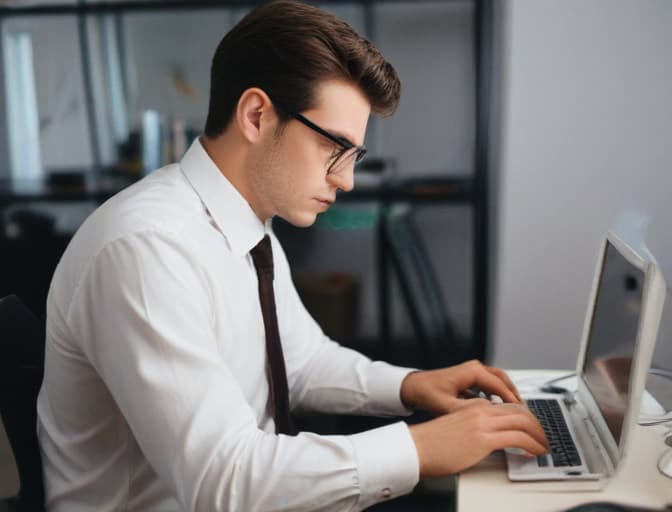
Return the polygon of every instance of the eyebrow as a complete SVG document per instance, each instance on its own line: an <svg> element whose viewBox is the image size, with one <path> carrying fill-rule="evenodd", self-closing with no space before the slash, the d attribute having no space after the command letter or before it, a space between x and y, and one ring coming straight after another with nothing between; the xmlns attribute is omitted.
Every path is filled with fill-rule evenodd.
<svg viewBox="0 0 672 512"><path fill-rule="evenodd" d="M326 132L333 137L342 139L346 141L355 148L360 146L354 143L353 143L351 139L343 132L339 130L331 130L333 129L323 127L317 124L311 119L300 113L293 114L289 114L296 118L300 117L315 127L317 131L321 130Z"/></svg>
<svg viewBox="0 0 672 512"><path fill-rule="evenodd" d="M329 128L325 128L326 132L327 131L334 136L338 138L340 138L346 141L352 145L354 147L359 147L359 145L355 143L345 134L344 133L337 130L333 130Z"/></svg>

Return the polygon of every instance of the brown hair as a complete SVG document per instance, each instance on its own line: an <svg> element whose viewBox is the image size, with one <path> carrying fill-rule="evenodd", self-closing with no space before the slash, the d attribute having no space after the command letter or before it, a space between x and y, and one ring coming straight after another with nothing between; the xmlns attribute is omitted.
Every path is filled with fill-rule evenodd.
<svg viewBox="0 0 672 512"><path fill-rule="evenodd" d="M350 25L336 16L312 6L294 0L276 0L256 8L246 15L219 43L212 60L210 100L205 132L208 137L217 137L228 127L241 94L250 87L259 87L273 99L280 101L284 109L294 112L302 112L314 106L317 85L324 80L343 79L359 87L371 105L373 113L382 116L391 115L399 105L400 83L396 72L371 42L356 33ZM281 120L289 118L285 112L278 111Z"/></svg>

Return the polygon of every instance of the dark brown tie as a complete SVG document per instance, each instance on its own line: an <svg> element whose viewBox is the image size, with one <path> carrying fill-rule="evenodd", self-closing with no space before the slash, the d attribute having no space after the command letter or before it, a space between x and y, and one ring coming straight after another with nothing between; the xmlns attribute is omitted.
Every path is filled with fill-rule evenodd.
<svg viewBox="0 0 672 512"><path fill-rule="evenodd" d="M288 385L284 358L279 333L273 287L274 272L273 267L273 257L270 237L266 235L250 252L257 272L259 296L265 329L267 361L267 375L269 386L269 404L276 424L276 433L295 435L296 431L290 415Z"/></svg>

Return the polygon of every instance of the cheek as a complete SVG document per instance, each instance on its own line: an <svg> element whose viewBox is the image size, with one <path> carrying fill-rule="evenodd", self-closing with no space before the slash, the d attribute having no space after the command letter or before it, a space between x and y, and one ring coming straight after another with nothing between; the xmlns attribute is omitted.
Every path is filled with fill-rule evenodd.
<svg viewBox="0 0 672 512"><path fill-rule="evenodd" d="M319 152L319 148L315 145L311 145L308 141L299 141L302 143L288 146L283 151L280 160L281 167L286 180L285 183L291 186L292 195L299 195L320 186L320 184L323 180L322 161L324 155Z"/></svg>
<svg viewBox="0 0 672 512"><path fill-rule="evenodd" d="M265 168L265 178L266 182L264 185L267 197L275 204L275 207L281 209L294 202L301 196L301 189L305 184L300 171L301 167L301 160L292 152L291 148L286 147L282 147L273 152L269 152Z"/></svg>

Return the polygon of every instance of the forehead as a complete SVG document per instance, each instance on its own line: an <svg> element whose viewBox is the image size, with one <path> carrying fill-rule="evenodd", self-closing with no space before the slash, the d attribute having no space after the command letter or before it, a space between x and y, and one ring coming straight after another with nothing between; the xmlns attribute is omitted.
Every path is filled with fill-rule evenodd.
<svg viewBox="0 0 672 512"><path fill-rule="evenodd" d="M341 80L331 80L322 82L317 89L315 106L303 113L311 120L332 133L343 136L357 145L362 145L371 108L367 99L357 86Z"/></svg>

